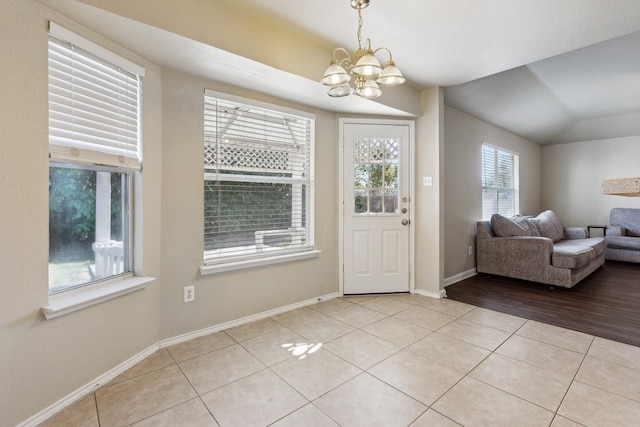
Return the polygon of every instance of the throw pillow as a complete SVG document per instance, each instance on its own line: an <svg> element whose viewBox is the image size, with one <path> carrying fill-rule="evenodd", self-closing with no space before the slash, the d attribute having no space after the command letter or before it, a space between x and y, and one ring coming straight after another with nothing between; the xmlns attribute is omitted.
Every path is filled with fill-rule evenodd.
<svg viewBox="0 0 640 427"><path fill-rule="evenodd" d="M552 210L546 210L530 220L537 226L540 236L550 238L554 243L563 239L564 235L564 227L558 216Z"/></svg>
<svg viewBox="0 0 640 427"><path fill-rule="evenodd" d="M512 219L505 217L499 214L493 214L491 217L491 224L494 234L499 237L520 236L530 236L531 234L528 226L521 221L516 221Z"/></svg>

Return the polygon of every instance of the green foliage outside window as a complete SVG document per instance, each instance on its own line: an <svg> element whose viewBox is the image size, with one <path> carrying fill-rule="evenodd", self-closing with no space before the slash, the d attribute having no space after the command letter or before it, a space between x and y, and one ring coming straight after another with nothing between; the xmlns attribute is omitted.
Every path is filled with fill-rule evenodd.
<svg viewBox="0 0 640 427"><path fill-rule="evenodd" d="M72 253L79 259L89 259L93 257L91 246L95 240L96 190L96 172L91 170L57 167L49 167L49 252L51 262L60 256L67 260ZM114 239L121 240L122 228L122 191L121 174L111 173L111 228Z"/></svg>

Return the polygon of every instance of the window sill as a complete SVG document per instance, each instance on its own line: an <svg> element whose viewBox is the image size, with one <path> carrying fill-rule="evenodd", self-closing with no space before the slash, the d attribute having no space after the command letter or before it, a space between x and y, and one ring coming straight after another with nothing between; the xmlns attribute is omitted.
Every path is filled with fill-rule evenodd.
<svg viewBox="0 0 640 427"><path fill-rule="evenodd" d="M43 315L48 320L80 310L138 290L144 289L149 282L156 279L152 277L129 276L127 277L96 284L50 296L48 305L41 308Z"/></svg>
<svg viewBox="0 0 640 427"><path fill-rule="evenodd" d="M201 275L206 275L219 273L273 264L316 257L322 252L318 250L311 250L309 251L299 252L282 255L278 255L264 258L246 260L201 266L200 271Z"/></svg>

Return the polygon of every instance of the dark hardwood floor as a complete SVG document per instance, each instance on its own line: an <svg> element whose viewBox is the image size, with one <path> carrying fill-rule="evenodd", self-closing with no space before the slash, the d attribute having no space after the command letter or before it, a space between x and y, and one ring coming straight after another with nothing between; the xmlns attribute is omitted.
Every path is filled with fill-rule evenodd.
<svg viewBox="0 0 640 427"><path fill-rule="evenodd" d="M541 284L494 276L489 276L481 274L446 287L446 295L450 299L554 325L633 345L640 346L640 265L636 264L608 261L605 265L572 288L553 287Z"/></svg>

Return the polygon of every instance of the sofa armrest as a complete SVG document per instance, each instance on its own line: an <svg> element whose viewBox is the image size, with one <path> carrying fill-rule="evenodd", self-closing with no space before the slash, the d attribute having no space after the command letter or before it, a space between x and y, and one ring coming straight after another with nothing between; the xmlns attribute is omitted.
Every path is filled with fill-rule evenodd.
<svg viewBox="0 0 640 427"><path fill-rule="evenodd" d="M586 227L564 227L564 240L584 239L589 236L588 231Z"/></svg>
<svg viewBox="0 0 640 427"><path fill-rule="evenodd" d="M525 236L515 237L498 237L487 239L478 239L477 244L477 272L524 278L535 281L543 273L544 267L551 265L553 249L553 243L551 239L543 237Z"/></svg>
<svg viewBox="0 0 640 427"><path fill-rule="evenodd" d="M624 236L626 235L626 231L625 227L621 226L611 226L611 225L606 228L605 233L606 236Z"/></svg>

